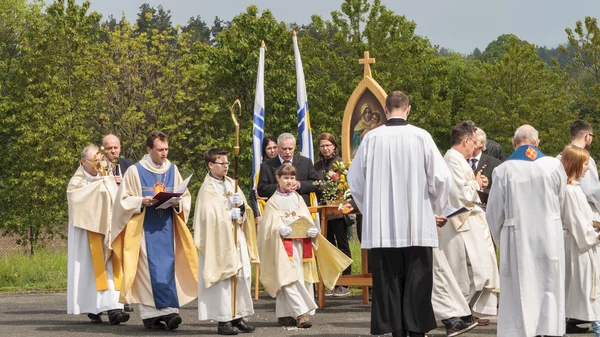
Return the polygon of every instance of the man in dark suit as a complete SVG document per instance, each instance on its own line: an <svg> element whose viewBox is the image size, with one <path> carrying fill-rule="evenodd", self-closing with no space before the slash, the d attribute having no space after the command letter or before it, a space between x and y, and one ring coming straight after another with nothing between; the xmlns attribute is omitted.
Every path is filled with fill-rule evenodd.
<svg viewBox="0 0 600 337"><path fill-rule="evenodd" d="M493 140L487 139L484 145L483 150L482 152L487 155L495 158L501 161L501 162L504 161L504 154L501 145Z"/></svg>
<svg viewBox="0 0 600 337"><path fill-rule="evenodd" d="M112 134L109 134L104 137L102 141L106 156L108 160L112 162L115 157L118 160L117 165L113 165L112 172L118 185L120 185L122 178L129 166L134 165L134 163L131 159L119 158L121 147L119 138Z"/></svg>
<svg viewBox="0 0 600 337"><path fill-rule="evenodd" d="M259 196L268 198L272 196L277 189L277 181L275 175L276 170L285 162L288 162L296 168L296 185L295 190L301 195L308 206L310 206L310 193L317 192L318 186L313 184L318 178L312 162L309 158L304 157L300 155L294 155L296 140L292 134L288 133L283 133L277 139L279 155L266 161L261 164L257 190Z"/></svg>
<svg viewBox="0 0 600 337"><path fill-rule="evenodd" d="M472 157L468 159L469 164L472 168L476 174L480 171L484 176L488 178L488 185L484 192L489 192L493 182L492 179L492 173L495 168L502 163L500 160L484 153L482 151L486 143L486 134L482 129L478 128L475 134L475 142L476 146L474 151Z"/></svg>

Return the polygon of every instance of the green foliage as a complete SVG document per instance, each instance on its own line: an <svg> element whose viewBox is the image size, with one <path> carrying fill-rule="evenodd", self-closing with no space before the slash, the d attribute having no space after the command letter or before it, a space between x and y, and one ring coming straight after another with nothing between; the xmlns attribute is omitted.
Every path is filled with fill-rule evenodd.
<svg viewBox="0 0 600 337"><path fill-rule="evenodd" d="M386 91L402 90L411 96L411 123L430 131L441 150L449 148L449 129L463 119L472 119L510 153L510 139L516 127L528 122L540 130L543 151L555 155L568 141L568 124L579 115L595 122L600 105L600 37L596 20L588 17L573 30L567 29L569 44L559 49L572 51L572 59L568 68L555 50L540 49L511 35L502 35L481 53L477 48L469 57L432 45L427 38L415 34L416 23L382 5L380 0L345 0L329 19L314 15L308 24L297 25L278 21L270 11L251 6L228 22L215 18L210 28L199 16L192 17L184 27L172 27L169 10L144 4L132 25L126 18L102 20L100 14L89 11L89 2L57 0L51 4L21 0L0 0L0 134L6 145L0 172L0 189L17 192L0 195L1 232L21 235L19 243L35 246L42 238L62 233L67 221L66 186L77 165L81 149L89 143L100 143L102 135L113 133L121 138L123 156L138 160L145 154L145 136L150 130L161 129L169 135L170 159L179 166L184 176L195 173L190 188L194 197L205 174L203 151L214 146L232 150L234 139L230 108L235 98L242 101L241 130L240 187L250 186L251 136L257 65L261 41L266 42L265 73L265 134L275 136L283 132L297 133L296 79L291 29L296 29L304 67L314 140L324 131L341 137L341 123L347 100L363 76L363 67L357 63L367 49L376 60L371 73Z"/></svg>

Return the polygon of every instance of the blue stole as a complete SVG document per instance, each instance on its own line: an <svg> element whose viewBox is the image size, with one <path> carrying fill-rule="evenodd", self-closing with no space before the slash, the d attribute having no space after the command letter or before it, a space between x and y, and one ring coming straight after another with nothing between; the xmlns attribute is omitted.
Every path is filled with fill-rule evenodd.
<svg viewBox="0 0 600 337"><path fill-rule="evenodd" d="M516 149L509 157L507 160L517 160L530 161L534 161L545 156L538 148L532 145L522 145Z"/></svg>
<svg viewBox="0 0 600 337"><path fill-rule="evenodd" d="M175 281L174 231L173 224L173 214L171 209L163 210L158 210L154 207L146 207L146 211L144 219L144 230L150 277L151 281L152 291L156 308L160 309L169 307L174 308L179 308L178 296ZM142 188L142 196L154 196L154 184L162 182L166 187L168 191L173 191L174 185L174 165L172 164L167 172L162 174L152 173L136 162Z"/></svg>

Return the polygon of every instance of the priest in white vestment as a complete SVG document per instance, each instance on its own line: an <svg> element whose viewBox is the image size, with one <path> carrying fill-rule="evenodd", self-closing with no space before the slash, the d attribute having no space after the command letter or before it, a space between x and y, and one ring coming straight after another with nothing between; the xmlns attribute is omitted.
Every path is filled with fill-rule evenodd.
<svg viewBox="0 0 600 337"><path fill-rule="evenodd" d="M110 252L105 244L105 239L109 234L112 209L117 190L116 183L113 176L101 176L98 171L96 165L102 154L98 154L98 147L94 145L88 145L82 152L81 164L69 182L67 192L69 216L68 237L68 265L67 310L68 314L76 314L86 313L93 323L102 323L101 313L107 311L110 324L116 325L129 320L129 314L122 312L123 304L119 304L119 296L121 268L119 264L114 262Z"/></svg>
<svg viewBox="0 0 600 337"><path fill-rule="evenodd" d="M495 241L500 248L500 285L502 290L499 308L497 337L528 337L540 335L551 336L562 336L565 332L565 256L561 212L564 202L566 186L566 175L561 163L557 159L545 156L537 147L539 143L538 132L531 125L523 125L516 130L513 140L515 151L508 159L494 170L493 176L494 185L491 190L487 205L486 217Z"/></svg>
<svg viewBox="0 0 600 337"><path fill-rule="evenodd" d="M258 243L261 260L260 280L269 295L276 298L276 314L279 323L285 326L296 326L300 328L310 328L312 324L307 315L313 315L317 306L314 300L314 283L319 282L319 272L326 288L333 289L341 272L352 264L352 260L324 238L319 232L303 199L294 189L296 182L296 168L289 164L283 164L275 171L279 187L266 204L262 223L258 233Z"/></svg>
<svg viewBox="0 0 600 337"><path fill-rule="evenodd" d="M441 214L446 205L450 184L450 172L432 138L427 131L408 124L406 119L410 112L409 98L401 91L394 91L387 96L385 110L388 121L365 135L354 158L348 174L348 181L353 198L363 215L362 248L371 249L371 265L373 273L373 299L371 315L371 334L391 333L395 336L420 335L437 327L432 307L431 298L433 285L432 248L438 246L435 214ZM410 315L416 311L420 315Z"/></svg>
<svg viewBox="0 0 600 337"><path fill-rule="evenodd" d="M455 336L471 329L478 325L477 321L466 323L459 317L467 317L471 315L471 310L456 280L451 268L443 251L438 248L433 248L433 279L432 302L433 309L436 319L442 321L446 329L448 336ZM438 227L442 227L446 225L447 219L440 216L436 216L436 220Z"/></svg>
<svg viewBox="0 0 600 337"><path fill-rule="evenodd" d="M191 207L191 196L187 188L178 200L167 201L166 209L157 209L158 201L155 196L162 192L172 193L176 187L183 182L177 166L168 160L168 141L166 135L159 131L151 131L146 140L147 154L137 163L127 169L117 194L112 221L112 248L123 267L123 277L120 298L121 303L139 304L139 311L145 327L149 329L177 329L182 320L179 314L180 307L197 298L197 254L190 231L185 224Z"/></svg>
<svg viewBox="0 0 600 337"><path fill-rule="evenodd" d="M451 138L452 148L447 151L444 158L452 175L452 186L450 191L448 204L455 209L463 207L469 208L468 212L449 219L449 224L441 228L440 247L444 252L449 264L466 299L475 314L497 315L497 294L499 286L499 276L495 249L483 210L473 202L479 202L478 191L487 188L487 179L479 173L476 176L467 161L472 155L476 148L475 137L476 126L470 120L460 123L453 128ZM466 321L478 321L479 325L488 325L490 320L474 317L464 317Z"/></svg>
<svg viewBox="0 0 600 337"><path fill-rule="evenodd" d="M589 157L589 152L573 145L568 145L561 154L561 160L567 175L567 187L565 196L563 224L565 238L566 270L566 317L586 321L600 321L600 290L597 255L598 235L593 226L593 213L577 180L581 178L588 169Z"/></svg>
<svg viewBox="0 0 600 337"><path fill-rule="evenodd" d="M198 193L193 223L195 244L199 248L198 263L198 320L213 320L218 322L217 330L219 334L232 335L241 332L251 332L256 329L243 319L254 313L251 291L251 263L258 263L258 253L256 247L256 233L253 214L241 189L235 190L235 181L227 176L229 167L228 152L221 149L212 148L203 155L209 170ZM234 237L234 222L237 234L237 238ZM232 301L235 293L235 303Z"/></svg>

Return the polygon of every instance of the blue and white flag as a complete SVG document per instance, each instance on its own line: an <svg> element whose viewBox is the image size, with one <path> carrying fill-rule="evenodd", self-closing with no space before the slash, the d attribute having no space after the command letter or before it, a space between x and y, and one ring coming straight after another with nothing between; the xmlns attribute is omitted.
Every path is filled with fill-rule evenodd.
<svg viewBox="0 0 600 337"><path fill-rule="evenodd" d="M265 49L263 41L260 52L257 75L253 120L252 156L252 168L253 186L255 190L257 186L259 172L262 161L262 144L264 136L265 112L264 105L265 107L264 98L264 57Z"/></svg>
<svg viewBox="0 0 600 337"><path fill-rule="evenodd" d="M309 115L309 109L306 90L306 86L302 63L295 32L294 32L292 37L293 41L295 58L295 62L297 77L297 102L298 108L297 112L298 118L298 136L300 148L300 154L311 159L314 163L312 132Z"/></svg>

